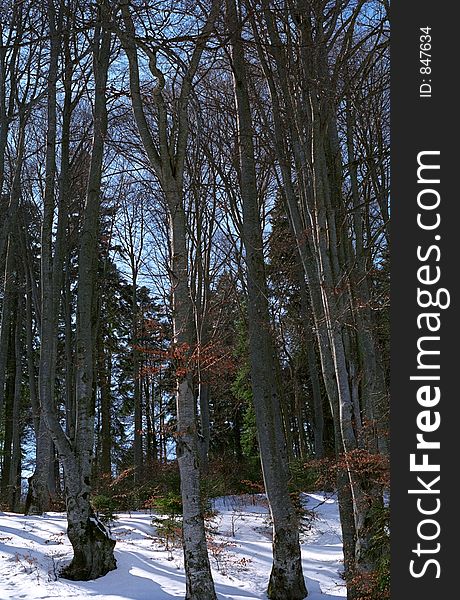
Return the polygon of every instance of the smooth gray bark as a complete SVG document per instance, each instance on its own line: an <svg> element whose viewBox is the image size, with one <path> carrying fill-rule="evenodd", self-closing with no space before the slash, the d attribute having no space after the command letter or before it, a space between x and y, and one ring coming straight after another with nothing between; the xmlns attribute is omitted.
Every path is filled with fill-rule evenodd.
<svg viewBox="0 0 460 600"><path fill-rule="evenodd" d="M272 600L301 600L308 595L302 571L298 525L298 521L288 492L288 474L289 470L280 403L275 377L274 349L272 340L264 262L262 233L260 221L254 152L253 127L249 99L244 50L241 35L241 25L234 0L227 0L227 18L230 29L230 40L232 51L232 65L237 115L241 196L243 203L243 236L247 274L248 327L251 370L251 381L263 475L273 521L273 562L267 594Z"/></svg>
<svg viewBox="0 0 460 600"><path fill-rule="evenodd" d="M76 426L74 447L76 467L66 474L66 499L68 518L68 535L74 550L73 562L65 569L65 577L72 579L92 579L103 575L116 567L113 551L115 543L93 513L90 502L91 480L91 469L94 447L94 422L93 381L96 345L96 287L102 164L107 124L106 89L111 43L111 35L108 29L108 10L105 4L100 4L101 24L96 30L96 47L94 55L95 88L93 141L83 222L80 238L79 254L77 310L76 357Z"/></svg>
<svg viewBox="0 0 460 600"><path fill-rule="evenodd" d="M0 415L3 409L5 394L6 371L10 341L10 331L12 314L14 302L15 263L15 250L12 236L9 236L5 265L4 278L4 287L0 329Z"/></svg>
<svg viewBox="0 0 460 600"><path fill-rule="evenodd" d="M98 5L99 20L95 28L94 55L95 96L93 118L93 140L82 228L80 238L78 266L77 332L75 403L75 434L72 443L62 428L57 415L52 397L46 394L41 397L46 424L58 450L64 469L66 502L68 525L67 532L74 551L72 562L63 570L62 575L68 579L87 580L102 576L117 566L113 553L115 543L93 512L90 502L91 482L91 465L93 456L94 430L93 378L95 359L94 355L96 338L95 321L97 260L102 163L107 123L106 92L108 68L110 57L111 35L108 29L109 11L105 2ZM48 273L48 288L53 289L53 276ZM51 232L47 232L46 239L49 244ZM52 348L55 343L53 338L49 340ZM49 316L51 323L55 313Z"/></svg>
<svg viewBox="0 0 460 600"><path fill-rule="evenodd" d="M193 309L188 278L189 270L186 240L186 223L184 207L183 175L188 136L188 105L192 83L204 48L217 16L218 2L214 2L206 23L196 43L188 69L183 79L178 104L177 114L171 116L176 120L175 137L168 140L168 111L163 94L165 79L157 64L156 52L142 43L142 50L148 55L150 72L157 82L152 94L157 108L158 145L154 140L144 112L143 100L140 89L139 72L136 32L127 0L122 0L121 5L124 30L118 33L128 59L132 108L139 133L151 167L158 179L165 195L168 214L171 251L171 272L173 341L176 354L177 457L180 469L183 510L183 543L186 577L186 600L215 600L216 596L208 557L200 489L199 449L194 390L191 367L188 363L194 338L193 331Z"/></svg>
<svg viewBox="0 0 460 600"><path fill-rule="evenodd" d="M7 208L0 239L0 261L3 254L6 250L4 281L4 298L2 309L0 328L0 415L3 407L5 378L6 357L8 350L8 330L10 322L14 290L13 279L13 272L16 268L15 261L16 242L14 238L21 195L21 178L24 158L26 126L28 114L21 110L19 122L19 133L13 177Z"/></svg>
<svg viewBox="0 0 460 600"><path fill-rule="evenodd" d="M11 511L18 512L21 495L21 425L20 414L21 408L22 374L22 350L21 339L22 317L22 300L19 287L17 297L16 320L14 332L14 362L15 366L14 379L14 392L12 418L12 448L10 478L9 484L8 503Z"/></svg>
<svg viewBox="0 0 460 600"><path fill-rule="evenodd" d="M54 403L54 392L57 334L58 290L53 289L52 237L55 203L54 198L56 139L57 116L56 97L56 89L59 53L59 34L57 27L54 4L51 0L48 4L48 21L50 29L50 60L48 74L47 105L47 126L45 172L45 185L43 218L41 236L41 270L40 274L41 288L41 320L39 376L39 397L41 406ZM51 466L51 440L45 421L45 415L41 411L38 435L36 441L36 461L34 473L29 480L30 490L28 511L38 515L50 509L51 491L49 487L49 473Z"/></svg>

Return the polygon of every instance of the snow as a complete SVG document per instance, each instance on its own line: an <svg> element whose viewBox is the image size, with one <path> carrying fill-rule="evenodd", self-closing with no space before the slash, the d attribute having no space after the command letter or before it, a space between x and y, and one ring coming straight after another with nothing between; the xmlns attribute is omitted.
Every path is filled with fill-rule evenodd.
<svg viewBox="0 0 460 600"><path fill-rule="evenodd" d="M117 541L115 551L118 568L98 580L87 582L73 582L57 578L56 574L71 559L72 553L66 534L66 519L63 513L49 513L39 517L0 512L0 600L42 600L56 598L86 600L171 600L185 597L185 585L181 547L166 548L164 542L157 537L151 514L146 512L120 514L110 529ZM260 600L266 598L265 592L271 566L271 528L265 499L262 495L230 496L214 500L215 517L210 521L209 546L213 575L219 600ZM306 509L314 510L315 518L303 526L301 535L303 567L309 592L309 600L336 600L347 596L340 574L343 558L337 500L335 496L319 493L302 495Z"/></svg>

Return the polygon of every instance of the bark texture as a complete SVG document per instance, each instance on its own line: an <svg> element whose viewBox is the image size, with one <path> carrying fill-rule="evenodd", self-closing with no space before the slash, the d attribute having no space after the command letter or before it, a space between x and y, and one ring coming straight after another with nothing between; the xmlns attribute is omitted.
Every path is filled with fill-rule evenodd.
<svg viewBox="0 0 460 600"><path fill-rule="evenodd" d="M41 380L41 401L45 422L59 453L64 469L65 491L68 525L68 533L74 552L72 561L61 574L68 579L85 580L101 577L117 566L113 553L115 542L93 513L90 502L91 478L94 438L93 378L96 360L96 285L102 162L107 125L106 90L111 41L111 35L108 28L109 10L104 1L98 5L98 22L95 28L94 51L95 96L93 118L93 139L84 213L79 245L78 271L76 375L74 415L71 419L76 424L72 442L62 428L55 409L53 397L43 389L45 378ZM52 272L50 250L52 217L50 216L43 224L49 228L44 238L47 245L48 258L45 262L48 291L59 290ZM40 342L48 341L51 354L43 360L52 360L56 342L56 295L51 294L53 312L49 316L49 333ZM51 157L47 165L50 180L54 177L55 171ZM47 380L50 386L49 374L53 372L53 363L46 365ZM50 191L48 211L51 212L53 200ZM50 7L50 20L54 16Z"/></svg>
<svg viewBox="0 0 460 600"><path fill-rule="evenodd" d="M283 428L280 400L275 379L275 366L264 261L262 232L260 222L254 151L252 118L250 108L244 51L241 35L241 25L234 0L227 0L227 16L231 39L235 97L237 112L241 193L243 204L243 236L247 274L248 325L252 389L263 475L273 521L273 561L267 593L271 600L301 600L308 595L302 571L298 526L298 521L288 492L288 473L289 469L286 445Z"/></svg>
<svg viewBox="0 0 460 600"><path fill-rule="evenodd" d="M188 104L192 84L201 56L217 15L218 2L214 2L192 55L188 69L184 76L178 101L177 113L169 115L163 92L166 80L158 65L155 51L137 39L135 29L128 2L123 0L121 4L124 29L118 33L129 62L130 88L133 111L139 133L151 167L159 181L165 196L168 216L171 259L171 282L173 337L176 356L177 456L180 471L183 512L183 543L186 578L186 600L215 600L216 596L208 557L200 488L200 453L192 369L189 363L194 335L193 306L190 293L188 260L186 240L187 232L183 192L184 165L188 136ZM151 75L156 79L153 95L157 111L158 140L155 142L144 112L143 100L140 89L137 44L141 44L143 50L148 56ZM169 132L168 117L175 124Z"/></svg>

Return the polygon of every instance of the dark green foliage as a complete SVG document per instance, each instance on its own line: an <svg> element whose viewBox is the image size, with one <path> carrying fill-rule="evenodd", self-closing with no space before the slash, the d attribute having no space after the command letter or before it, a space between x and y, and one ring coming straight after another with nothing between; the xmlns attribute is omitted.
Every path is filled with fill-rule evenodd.
<svg viewBox="0 0 460 600"><path fill-rule="evenodd" d="M249 458L253 458L258 456L258 451L257 432L255 412L252 403L247 406L247 407L243 417L243 426L241 440L242 449L245 456Z"/></svg>
<svg viewBox="0 0 460 600"><path fill-rule="evenodd" d="M319 490L324 491L324 486L321 477L321 467L318 461L311 460L307 462L301 459L293 459L290 463L290 491L299 493L307 491L310 492Z"/></svg>
<svg viewBox="0 0 460 600"><path fill-rule="evenodd" d="M157 536L164 541L166 549L170 551L173 547L177 546L182 536L182 501L180 493L174 492L168 492L163 496L157 496L150 499L149 503L149 507L155 511L159 516L152 517L152 524L155 528Z"/></svg>
<svg viewBox="0 0 460 600"><path fill-rule="evenodd" d="M105 524L109 524L114 521L119 517L115 514L116 506L116 502L110 497L102 494L92 497L92 505L99 519Z"/></svg>
<svg viewBox="0 0 460 600"><path fill-rule="evenodd" d="M158 496L151 499L150 503L150 507L161 514L174 518L182 514L182 500L180 494L171 491L162 496Z"/></svg>
<svg viewBox="0 0 460 600"><path fill-rule="evenodd" d="M258 451L257 432L253 402L250 374L250 367L248 353L248 338L247 325L241 318L237 324L237 344L234 352L238 365L233 383L231 387L231 391L243 410L243 417L241 437L241 446L244 456L249 458L258 456Z"/></svg>
<svg viewBox="0 0 460 600"><path fill-rule="evenodd" d="M210 464L208 473L202 482L202 488L203 498L214 498L229 495L234 495L253 492L255 487L259 491L263 490L262 481L262 476L259 457L248 458L250 459L245 458L241 461L231 460L228 458L214 459Z"/></svg>
<svg viewBox="0 0 460 600"><path fill-rule="evenodd" d="M152 519L152 524L155 528L157 537L164 542L166 550L169 551L173 548L178 546L182 537L182 522L176 517L157 518L156 517ZM171 554L169 559L173 559Z"/></svg>

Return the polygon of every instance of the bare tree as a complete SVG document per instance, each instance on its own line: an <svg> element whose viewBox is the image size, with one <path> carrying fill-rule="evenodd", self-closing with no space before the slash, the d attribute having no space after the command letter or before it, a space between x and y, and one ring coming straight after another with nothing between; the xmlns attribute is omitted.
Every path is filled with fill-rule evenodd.
<svg viewBox="0 0 460 600"><path fill-rule="evenodd" d="M93 378L95 359L95 322L97 257L101 195L101 177L104 142L107 126L106 90L111 44L111 34L109 30L110 15L106 3L100 2L98 6L98 22L95 29L93 45L95 89L93 123L93 138L83 222L80 237L78 264L77 334L75 404L75 435L72 441L68 438L59 421L52 395L43 392L45 386L43 379L40 388L42 409L47 427L57 448L64 467L66 501L68 524L68 535L74 550L73 561L63 570L63 575L69 579L84 580L98 578L116 567L113 552L115 542L93 512L90 502L91 480L91 468L94 440ZM50 357L54 356L56 340L56 306L59 288L53 290L53 278L51 258L48 253L45 289L49 295L50 304L43 304L43 310L49 310L47 335L41 337L41 351ZM49 191L49 202L44 220L45 232L42 236L43 252L51 248L52 223L54 196ZM54 154L47 163L47 175L50 179L49 186L55 175ZM53 32L54 11L50 2L51 31Z"/></svg>
<svg viewBox="0 0 460 600"><path fill-rule="evenodd" d="M118 33L129 63L130 88L133 111L140 137L152 169L159 181L166 200L170 228L172 309L174 344L178 357L176 368L177 441L177 455L181 477L181 488L183 507L183 540L186 575L186 599L191 600L212 600L216 598L207 551L200 489L199 448L193 381L193 368L189 363L194 339L193 312L189 284L189 270L186 241L187 237L183 187L184 167L188 136L188 106L194 77L207 41L212 31L219 6L218 0L214 2L201 32L198 36L188 65L185 69L175 111L168 114L164 74L159 66L157 49L138 39L128 2L124 0L121 4L123 29ZM140 85L138 45L147 56L150 72L156 83L151 96L156 110L158 139L156 144L146 116ZM173 125L167 126L169 118Z"/></svg>
<svg viewBox="0 0 460 600"><path fill-rule="evenodd" d="M265 274L262 233L260 221L253 139L253 130L243 44L241 38L241 23L234 0L228 0L227 5L227 15L232 51L232 64L237 112L240 167L240 180L243 216L242 230L245 249L245 259L247 270L247 291L249 340L251 363L251 379L263 474L273 520L273 564L267 593L269 598L280 600L287 597L293 600L301 600L306 597L307 593L302 571L297 518L288 492L288 462L281 413L280 400L275 379L274 347L271 337L271 326L267 299L268 295Z"/></svg>
<svg viewBox="0 0 460 600"><path fill-rule="evenodd" d="M143 255L145 230L144 223L144 209L142 197L127 198L123 189L120 204L120 224L117 228L117 237L123 251L122 255L128 265L132 288L131 295L131 308L132 314L131 333L134 418L134 479L135 483L142 481L144 463L143 438L143 419L142 382L140 366L141 359L139 349L139 334L141 318L138 297L138 284Z"/></svg>
<svg viewBox="0 0 460 600"><path fill-rule="evenodd" d="M377 402L385 393L383 378L377 368L375 334L364 310L356 311L356 298L368 305L361 259L357 258L351 243L347 207L344 197L343 162L338 124L338 104L340 100L340 76L344 64L354 56L362 41L355 41L355 33L362 7L362 2L350 6L350 10L345 17L342 2L326 7L323 3L300 0L283 6L282 17L277 20L269 0L262 0L261 6L263 18L252 29L258 41L259 56L269 88L277 153L290 218L309 288L322 365L323 377L333 415L337 454L344 458L346 466L338 483L347 575L351 577L354 571L366 573L375 566L369 550L371 545L370 513L381 501L381 490L364 481L357 471L352 459L360 448L372 453L384 442L375 427ZM354 193L355 231L361 239L359 208L361 201ZM359 321L359 334L353 335L348 325L353 314ZM379 25L368 35L376 37L376 46L380 44ZM363 433L363 415L368 421L367 440ZM353 160L353 149L349 144L349 153ZM359 376L360 368L363 374L361 386ZM270 44L262 43L261 34Z"/></svg>

